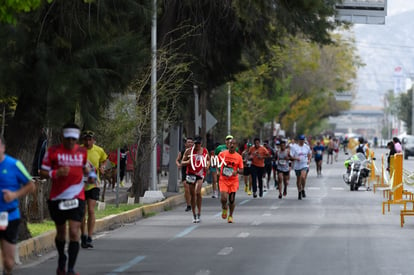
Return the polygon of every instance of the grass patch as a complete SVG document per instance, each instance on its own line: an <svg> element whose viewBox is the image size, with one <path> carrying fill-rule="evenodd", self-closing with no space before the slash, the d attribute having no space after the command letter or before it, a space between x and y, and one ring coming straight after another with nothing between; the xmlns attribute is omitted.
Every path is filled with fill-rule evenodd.
<svg viewBox="0 0 414 275"><path fill-rule="evenodd" d="M104 210L96 211L98 210L95 211L96 219L98 219L111 215L119 214L133 209L138 208L142 206L142 204L119 204L119 208L118 206L117 208L115 204L106 204L106 205Z"/></svg>
<svg viewBox="0 0 414 275"><path fill-rule="evenodd" d="M28 228L33 238L44 233L51 230L54 230L55 228L54 222L50 220L46 220L41 223L28 223Z"/></svg>
<svg viewBox="0 0 414 275"><path fill-rule="evenodd" d="M117 208L115 204L106 204L106 206L104 210L97 211L95 208L95 211L96 219L104 218L105 217L111 215L119 214L128 211L142 206L142 204L119 204L119 208L118 206ZM41 223L28 223L28 228L33 238L44 233L51 230L54 230L55 228L54 222L50 220L45 220Z"/></svg>

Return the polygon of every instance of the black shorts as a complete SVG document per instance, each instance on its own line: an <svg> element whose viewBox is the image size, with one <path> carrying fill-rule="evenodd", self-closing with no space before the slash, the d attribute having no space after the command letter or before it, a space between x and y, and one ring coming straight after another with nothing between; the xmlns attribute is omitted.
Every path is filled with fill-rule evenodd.
<svg viewBox="0 0 414 275"><path fill-rule="evenodd" d="M85 191L85 200L91 199L93 200L97 200L95 201L99 200L100 192L100 188L96 187L95 188Z"/></svg>
<svg viewBox="0 0 414 275"><path fill-rule="evenodd" d="M250 167L244 167L243 170L243 174L244 176L248 176L251 175L251 171Z"/></svg>
<svg viewBox="0 0 414 275"><path fill-rule="evenodd" d="M188 182L186 183L190 185L193 184L195 185L197 182L197 181L202 180L203 180L203 177L196 175L191 175L196 177L196 181L194 183L190 183Z"/></svg>
<svg viewBox="0 0 414 275"><path fill-rule="evenodd" d="M283 171L277 170L278 175L279 174L283 174L285 176L289 176L290 174L290 170L288 171Z"/></svg>
<svg viewBox="0 0 414 275"><path fill-rule="evenodd" d="M5 231L0 231L0 239L3 239L12 244L16 244L18 239L18 230L20 222L20 219L16 219L8 222L8 225Z"/></svg>
<svg viewBox="0 0 414 275"><path fill-rule="evenodd" d="M58 204L63 200L48 200L48 207L51 219L55 222L56 225L62 225L68 220L72 220L80 222L82 221L85 213L85 201L83 200L78 199L80 205L76 208L67 210L60 210L58 206Z"/></svg>
<svg viewBox="0 0 414 275"><path fill-rule="evenodd" d="M186 174L187 176L186 171L186 166L182 166L181 169L182 182L186 181Z"/></svg>

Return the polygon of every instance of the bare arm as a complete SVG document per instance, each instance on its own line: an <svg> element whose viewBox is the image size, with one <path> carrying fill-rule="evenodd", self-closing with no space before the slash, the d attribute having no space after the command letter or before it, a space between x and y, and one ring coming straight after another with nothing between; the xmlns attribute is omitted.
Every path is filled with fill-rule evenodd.
<svg viewBox="0 0 414 275"><path fill-rule="evenodd" d="M13 192L13 191L8 190L4 189L3 191L3 195L4 199L6 202L10 202L23 196L34 191L35 189L35 185L32 179L28 182L18 190Z"/></svg>

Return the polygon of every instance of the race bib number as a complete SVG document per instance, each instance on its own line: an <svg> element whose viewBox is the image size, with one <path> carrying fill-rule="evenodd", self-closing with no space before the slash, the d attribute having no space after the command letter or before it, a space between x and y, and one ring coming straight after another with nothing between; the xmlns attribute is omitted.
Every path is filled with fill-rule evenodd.
<svg viewBox="0 0 414 275"><path fill-rule="evenodd" d="M186 181L189 183L195 183L196 181L196 176L194 175L187 175L186 177Z"/></svg>
<svg viewBox="0 0 414 275"><path fill-rule="evenodd" d="M0 212L0 230L3 231L7 229L8 223L8 212L6 211L2 212Z"/></svg>
<svg viewBox="0 0 414 275"><path fill-rule="evenodd" d="M232 176L233 174L233 168L229 167L224 167L223 170L223 175L227 176L228 177Z"/></svg>
<svg viewBox="0 0 414 275"><path fill-rule="evenodd" d="M249 167L251 166L252 162L253 161L249 160L246 162L246 166Z"/></svg>
<svg viewBox="0 0 414 275"><path fill-rule="evenodd" d="M286 160L280 160L278 161L279 165L286 165Z"/></svg>
<svg viewBox="0 0 414 275"><path fill-rule="evenodd" d="M316 153L318 155L322 155L322 151L321 150L317 150Z"/></svg>
<svg viewBox="0 0 414 275"><path fill-rule="evenodd" d="M78 199L74 199L70 200L65 200L60 202L58 206L60 210L68 210L76 208L79 206L79 202Z"/></svg>

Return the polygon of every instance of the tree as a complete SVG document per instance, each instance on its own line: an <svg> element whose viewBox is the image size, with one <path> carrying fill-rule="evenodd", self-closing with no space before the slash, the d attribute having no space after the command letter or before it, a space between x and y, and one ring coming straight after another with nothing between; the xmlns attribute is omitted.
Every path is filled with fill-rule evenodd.
<svg viewBox="0 0 414 275"><path fill-rule="evenodd" d="M413 88L412 88L405 93L401 93L398 97L398 102L397 100L398 107L396 108L397 112L397 117L406 124L407 130L407 132L413 135L412 122L412 102Z"/></svg>

